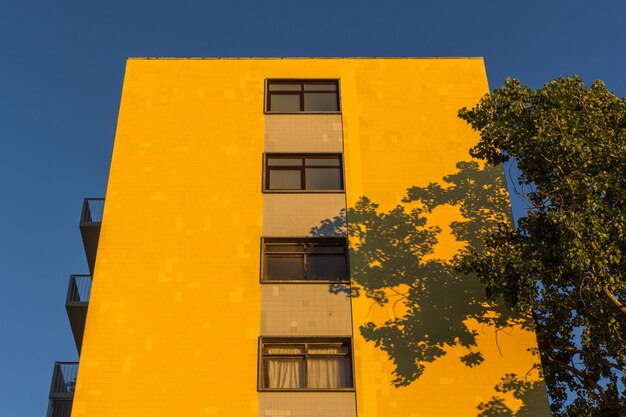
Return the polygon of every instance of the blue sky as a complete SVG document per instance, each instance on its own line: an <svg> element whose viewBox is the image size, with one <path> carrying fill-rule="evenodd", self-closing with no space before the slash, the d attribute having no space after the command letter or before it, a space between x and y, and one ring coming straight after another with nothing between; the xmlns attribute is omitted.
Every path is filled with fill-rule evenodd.
<svg viewBox="0 0 626 417"><path fill-rule="evenodd" d="M64 307L68 275L87 271L77 223L83 196L104 196L126 57L135 56L484 56L492 88L511 75L534 87L561 75L579 74L587 83L600 78L619 96L626 96L626 4L622 1L583 2L579 1L420 1L320 0L313 2L232 0L228 2L206 1L58 1L6 0L0 4L0 240L2 290L0 294L0 373L0 415L44 417L53 361L77 359Z"/></svg>

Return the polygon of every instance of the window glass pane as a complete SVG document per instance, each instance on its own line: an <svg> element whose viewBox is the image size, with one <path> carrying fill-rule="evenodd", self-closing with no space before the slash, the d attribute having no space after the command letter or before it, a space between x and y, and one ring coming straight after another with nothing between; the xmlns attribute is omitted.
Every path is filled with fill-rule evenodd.
<svg viewBox="0 0 626 417"><path fill-rule="evenodd" d="M269 189L274 190L296 190L301 189L301 170L271 170L271 168L268 172L270 177L269 180Z"/></svg>
<svg viewBox="0 0 626 417"><path fill-rule="evenodd" d="M304 354L304 346L297 346L275 345L265 345L265 353L270 354Z"/></svg>
<svg viewBox="0 0 626 417"><path fill-rule="evenodd" d="M304 111L338 111L337 93L304 93ZM275 111L273 105L272 106L272 111Z"/></svg>
<svg viewBox="0 0 626 417"><path fill-rule="evenodd" d="M306 180L305 187L308 190L342 190L341 172L339 168L307 168L305 175Z"/></svg>
<svg viewBox="0 0 626 417"><path fill-rule="evenodd" d="M266 261L266 275L265 279L270 280L304 280L304 260L303 256L267 256Z"/></svg>
<svg viewBox="0 0 626 417"><path fill-rule="evenodd" d="M268 166L301 166L302 164L302 158L268 158L267 161Z"/></svg>
<svg viewBox="0 0 626 417"><path fill-rule="evenodd" d="M312 280L346 280L346 257L342 254L312 254L307 257L307 279Z"/></svg>
<svg viewBox="0 0 626 417"><path fill-rule="evenodd" d="M287 244L266 244L266 252L294 252L301 253L305 251L304 245L298 244L291 245Z"/></svg>
<svg viewBox="0 0 626 417"><path fill-rule="evenodd" d="M353 386L352 379L351 362L349 357L322 357L320 358L309 358L307 365L307 388L350 388Z"/></svg>
<svg viewBox="0 0 626 417"><path fill-rule="evenodd" d="M304 373L304 359L291 359L265 358L265 388L286 389L305 388Z"/></svg>
<svg viewBox="0 0 626 417"><path fill-rule="evenodd" d="M270 82L269 85L269 90L272 91L301 91L302 87L300 83L278 83Z"/></svg>
<svg viewBox="0 0 626 417"><path fill-rule="evenodd" d="M337 84L335 83L305 83L304 88L305 91L311 91L309 90L318 91L337 91Z"/></svg>
<svg viewBox="0 0 626 417"><path fill-rule="evenodd" d="M334 157L330 158L321 157L317 158L306 158L304 163L308 166L340 166L340 158Z"/></svg>
<svg viewBox="0 0 626 417"><path fill-rule="evenodd" d="M309 345L308 353L313 354L348 354L348 347L339 345Z"/></svg>
<svg viewBox="0 0 626 417"><path fill-rule="evenodd" d="M270 94L270 111L275 112L300 112L300 94Z"/></svg>
<svg viewBox="0 0 626 417"><path fill-rule="evenodd" d="M311 253L341 253L341 254L345 253L345 245L330 245L316 244L314 245L308 245L307 250Z"/></svg>

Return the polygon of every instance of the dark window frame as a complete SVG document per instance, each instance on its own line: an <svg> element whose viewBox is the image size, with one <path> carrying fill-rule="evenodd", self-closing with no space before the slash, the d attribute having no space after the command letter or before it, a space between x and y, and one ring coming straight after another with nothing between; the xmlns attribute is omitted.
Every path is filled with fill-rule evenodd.
<svg viewBox="0 0 626 417"><path fill-rule="evenodd" d="M265 79L265 89L264 112L267 114L337 114L341 113L340 86L340 79ZM320 94L336 94L336 106L337 110L305 110L305 96L307 93ZM275 111L271 110L271 101L273 95L290 95L299 97L299 110L295 111ZM295 86L299 85L300 90L271 90L271 85L291 85ZM305 89L305 85L335 85L335 91L324 89L315 90L313 89Z"/></svg>
<svg viewBox="0 0 626 417"><path fill-rule="evenodd" d="M287 336L261 336L258 340L259 345L258 352L258 373L257 390L267 392L355 392L355 376L353 338L345 336L299 336L295 337ZM276 358L283 358L287 359L296 358L302 358L305 364L303 377L305 384L308 382L307 376L307 359L311 357L348 357L350 361L350 376L353 387L319 388L270 388L266 387L265 370L265 357ZM265 354L265 348L268 345L291 347L305 345L304 353L296 354ZM317 354L308 352L308 346L330 346L328 345L346 347L348 352L339 354Z"/></svg>
<svg viewBox="0 0 626 417"><path fill-rule="evenodd" d="M343 284L350 285L349 255L347 239L342 237L261 237L261 268L260 283L265 284ZM310 251L306 251L306 245L313 247L339 247L343 249L343 252L326 252L334 255L342 253L345 260L345 279L324 280L320 279L268 279L267 275L268 267L268 257L282 255L285 257L303 257L303 275L306 276L307 270L307 257L315 254ZM280 252L267 250L267 245L301 245L305 245L305 249L301 252L291 251L286 251Z"/></svg>
<svg viewBox="0 0 626 417"><path fill-rule="evenodd" d="M265 153L263 156L263 184L262 191L268 193L345 193L345 179L343 161L343 155L340 153ZM306 189L306 169L331 169L338 168L340 176L340 189ZM274 189L270 188L270 171L300 171L300 188L296 189ZM270 166L267 159L302 159L301 165L276 165ZM307 165L306 159L332 159L330 158L339 160L338 167L329 165Z"/></svg>

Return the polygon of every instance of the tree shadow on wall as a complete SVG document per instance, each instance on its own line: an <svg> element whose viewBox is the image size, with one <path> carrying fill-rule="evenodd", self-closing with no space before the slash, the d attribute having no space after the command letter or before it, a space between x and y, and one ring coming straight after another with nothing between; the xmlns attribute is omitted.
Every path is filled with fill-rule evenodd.
<svg viewBox="0 0 626 417"><path fill-rule="evenodd" d="M536 379L530 379L523 375L519 375L511 373L503 376L500 382L495 387L496 394L489 401L483 402L478 405L479 412L478 417L534 417L547 415L547 400L545 388L540 380ZM511 393L513 397L521 403L520 408L514 411L507 405L502 395L507 393ZM531 371L541 374L538 364Z"/></svg>
<svg viewBox="0 0 626 417"><path fill-rule="evenodd" d="M397 387L408 386L422 375L427 365L446 355L452 347L464 347L468 353L459 359L467 367L478 367L485 359L477 342L480 325L494 326L497 338L500 332L509 332L515 325L529 330L531 323L529 318L516 316L486 296L484 286L473 276L464 276L455 269L455 262L460 253L446 259L437 256L437 246L442 230L428 222L438 208L455 206L462 215L448 225L459 246L478 251L483 250L483 235L511 222L509 200L501 168L490 166L481 167L477 162L458 162L456 173L444 177L442 183L432 183L425 187L410 187L402 203L388 211L380 211L378 205L365 196L360 198L355 205L335 218L325 220L311 231L316 237L348 235L350 244L351 289L331 284L330 291L337 294L349 291L351 297L367 297L374 304L391 307L393 317L382 323L366 322L359 327L362 337L386 353L394 365L392 384ZM489 401L479 405L479 417L524 415L519 413L526 407L534 408L532 391L536 388L526 377L510 374L503 376L502 382L495 388L497 394ZM500 394L510 393L525 404L516 414L510 410Z"/></svg>

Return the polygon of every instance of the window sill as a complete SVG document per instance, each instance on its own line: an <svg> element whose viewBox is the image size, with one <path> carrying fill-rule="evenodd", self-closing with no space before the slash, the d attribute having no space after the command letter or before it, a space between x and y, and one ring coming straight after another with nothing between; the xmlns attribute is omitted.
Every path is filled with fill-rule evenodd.
<svg viewBox="0 0 626 417"><path fill-rule="evenodd" d="M345 190L273 190L263 189L262 192L269 194L323 194L321 193L328 194L345 194Z"/></svg>
<svg viewBox="0 0 626 417"><path fill-rule="evenodd" d="M261 280L260 283L263 284L326 284L324 285L333 284L350 285L350 281L348 280L307 280Z"/></svg>
<svg viewBox="0 0 626 417"><path fill-rule="evenodd" d="M284 389L262 388L257 388L257 392L301 392L299 393L306 392L356 392L355 388L336 388L326 389L318 388L306 389L308 388L300 389Z"/></svg>
<svg viewBox="0 0 626 417"><path fill-rule="evenodd" d="M341 115L341 111L309 111L287 112L280 112L264 111L265 116L266 115Z"/></svg>

